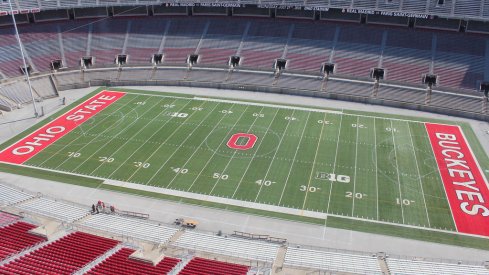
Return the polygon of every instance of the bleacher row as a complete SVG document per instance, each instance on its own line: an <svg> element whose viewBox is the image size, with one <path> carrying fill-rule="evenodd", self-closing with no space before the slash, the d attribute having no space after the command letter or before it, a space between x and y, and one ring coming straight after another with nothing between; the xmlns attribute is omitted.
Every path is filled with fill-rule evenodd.
<svg viewBox="0 0 489 275"><path fill-rule="evenodd" d="M80 232L75 232L54 241L49 241L28 232L37 226L18 220L20 218L0 211L0 220L10 221L0 225L0 263L4 260L4 265L0 265L0 274L69 274L86 266L100 257L106 257L91 268L86 274L138 274L138 271L145 270L145 274L165 274L176 266L181 260L167 257L156 266L133 260L129 256L136 250L126 247L117 248L120 242ZM112 237L122 236L183 249L189 252L201 252L248 260L273 263L280 247L276 244L224 236L219 236L193 231L186 231L174 241L169 242L177 230L175 228L148 221L128 218L106 214L89 215L88 210L62 202L36 197L13 188L0 184L0 204L18 208L26 211L64 221L75 218L73 225L80 229L88 228ZM377 256L290 246L286 248L284 266L294 268L347 272L355 274L381 274ZM444 274L489 274L489 270L480 265L450 264L417 260L409 260L393 258L387 258L386 262L391 274L440 274L440 270ZM247 274L249 267L221 262L196 257L182 267L179 274L227 274ZM40 244L43 246L17 258L15 254ZM46 214L56 208L65 210L55 215ZM22 204L28 204L31 208L23 208ZM37 200L44 203L32 203ZM117 250L110 254L113 249Z"/></svg>
<svg viewBox="0 0 489 275"><path fill-rule="evenodd" d="M164 56L163 64L184 64L189 54L200 54L199 63L204 66L226 66L231 55L241 55L241 65L248 68L271 69L276 58L289 59L288 70L318 74L322 63L332 62L337 64L337 73L341 75L368 78L373 67L382 66L387 70L386 79L419 85L423 73L439 74L441 86L456 89L475 90L479 81L486 79L487 39L482 36L385 28L335 23L309 22L257 19L252 20L239 18L222 19L216 18L169 18L148 17L144 18L116 18L98 21L90 24L86 20L20 26L21 37L33 70L39 72L49 71L51 59L62 59L66 67L78 68L81 56L94 56L96 65L113 64L116 54L128 54L128 64L149 64L152 54L162 52ZM0 71L7 77L19 76L21 62L16 40L12 28L1 28L0 34Z"/></svg>

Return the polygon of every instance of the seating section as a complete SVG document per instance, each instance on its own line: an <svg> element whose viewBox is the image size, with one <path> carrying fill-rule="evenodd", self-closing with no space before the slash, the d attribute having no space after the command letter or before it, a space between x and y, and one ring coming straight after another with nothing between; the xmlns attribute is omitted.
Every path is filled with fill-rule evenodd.
<svg viewBox="0 0 489 275"><path fill-rule="evenodd" d="M288 247L287 250L284 265L289 266L311 268L332 271L359 274L382 274L378 261L376 257L335 252L306 249L292 247Z"/></svg>
<svg viewBox="0 0 489 275"><path fill-rule="evenodd" d="M3 212L0 212L0 227L2 227L6 225L8 225L20 219L20 217Z"/></svg>
<svg viewBox="0 0 489 275"><path fill-rule="evenodd" d="M212 260L196 257L191 260L184 268L179 274L182 275L246 275L249 269L249 267L241 265L229 263L221 262L216 260Z"/></svg>
<svg viewBox="0 0 489 275"><path fill-rule="evenodd" d="M10 255L15 254L25 249L44 241L45 239L41 237L28 233L29 230L36 228L37 226L23 222L16 222L16 223L0 228L0 261L1 261L9 257Z"/></svg>
<svg viewBox="0 0 489 275"><path fill-rule="evenodd" d="M128 236L157 243L166 243L177 231L177 229L163 226L147 221L122 217L113 215L101 214L97 214L91 216L82 223L82 225L98 230L108 231L114 234Z"/></svg>
<svg viewBox="0 0 489 275"><path fill-rule="evenodd" d="M460 275L464 275L471 274L476 275L489 274L489 270L482 266L469 265L450 263L433 262L413 260L401 259L387 258L387 265L392 275L416 275L420 274L429 275L443 274Z"/></svg>
<svg viewBox="0 0 489 275"><path fill-rule="evenodd" d="M46 198L37 198L39 199L32 200L19 205L18 207L21 209L39 214L45 216L53 218L62 220L68 222L72 222L76 220L80 219L88 215L89 213L88 209L85 209L65 203Z"/></svg>
<svg viewBox="0 0 489 275"><path fill-rule="evenodd" d="M142 261L130 259L129 256L136 251L128 248L123 248L84 274L89 275L140 275L138 274L153 275L166 274L176 266L179 260L174 258L166 257L155 266L151 264Z"/></svg>
<svg viewBox="0 0 489 275"><path fill-rule="evenodd" d="M5 265L0 267L0 274L33 275L57 274L58 275L71 274L102 255L117 245L117 241L104 238L80 232L75 232L28 254L17 259Z"/></svg>
<svg viewBox="0 0 489 275"><path fill-rule="evenodd" d="M421 84L421 76L431 70L440 76L440 85L446 88L476 90L478 82L485 79L486 38L468 34L446 34L434 31L394 29L335 23L316 23L235 18L195 18L191 20L179 18L115 18L96 22L87 26L83 20L72 22L56 22L21 26L20 30L30 64L34 71L49 71L50 60L62 58L68 67L77 68L81 57L87 55L95 56L95 65L113 65L117 54L127 54L129 64L150 64L152 54L160 52L164 54L163 64L186 65L187 55L195 53L200 54L199 66L226 66L230 55L241 55L241 67L271 70L276 58L285 58L289 59L288 70L320 74L321 63L331 61L337 63L337 74L357 77L368 78L372 68L380 65L387 70L386 79L417 85ZM21 62L14 34L8 30L0 30L0 52L5 53L0 56L0 71L8 77L21 76ZM18 103L30 101L24 93L8 93L7 97Z"/></svg>
<svg viewBox="0 0 489 275"><path fill-rule="evenodd" d="M252 241L241 239L227 237L216 236L208 234L186 231L175 243L176 246L192 250L199 250L224 255L248 259L258 260L270 262L274 261L278 251L279 245L260 241Z"/></svg>
<svg viewBox="0 0 489 275"><path fill-rule="evenodd" d="M29 199L35 197L31 195L5 185L0 185L0 204L13 204L21 202Z"/></svg>

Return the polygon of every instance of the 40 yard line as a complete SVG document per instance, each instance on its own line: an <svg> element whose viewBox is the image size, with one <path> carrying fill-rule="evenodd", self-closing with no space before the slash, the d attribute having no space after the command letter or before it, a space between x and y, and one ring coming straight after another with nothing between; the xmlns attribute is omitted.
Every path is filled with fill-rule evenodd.
<svg viewBox="0 0 489 275"><path fill-rule="evenodd" d="M402 219L403 224L405 223L403 207L403 205L402 201L403 201L402 197L401 184L400 179L399 166L397 157L397 153L395 139L394 135L393 126L392 120L390 120L391 132L393 143L394 149L393 147L396 166L397 174L399 190L399 197L401 209Z"/></svg>

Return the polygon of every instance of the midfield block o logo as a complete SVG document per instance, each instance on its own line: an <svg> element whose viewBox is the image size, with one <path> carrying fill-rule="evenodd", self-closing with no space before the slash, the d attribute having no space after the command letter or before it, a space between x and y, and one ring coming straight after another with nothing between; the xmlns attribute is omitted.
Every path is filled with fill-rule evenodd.
<svg viewBox="0 0 489 275"><path fill-rule="evenodd" d="M232 136L231 137L227 143L227 146L230 148L240 150L247 150L253 148L257 140L257 136L253 134L243 133L237 133ZM237 144L238 140L240 140L241 139L246 139L246 143L242 144Z"/></svg>

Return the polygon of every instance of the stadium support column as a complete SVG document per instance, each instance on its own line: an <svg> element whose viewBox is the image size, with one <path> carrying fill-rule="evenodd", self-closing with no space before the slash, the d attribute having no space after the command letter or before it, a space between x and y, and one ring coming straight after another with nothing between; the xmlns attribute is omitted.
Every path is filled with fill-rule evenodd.
<svg viewBox="0 0 489 275"><path fill-rule="evenodd" d="M482 112L484 113L488 113L488 109L489 93L489 82L488 82L485 81L480 84L480 92L483 94L482 99Z"/></svg>
<svg viewBox="0 0 489 275"><path fill-rule="evenodd" d="M432 90L433 86L436 86L438 82L438 80L437 75L433 74L425 74L423 77L423 83L427 85L427 90L426 94L425 103L426 105L430 104L431 100Z"/></svg>
<svg viewBox="0 0 489 275"><path fill-rule="evenodd" d="M23 61L23 65L25 69L25 74L32 100L34 111L34 116L38 118L39 115L36 103L33 92L29 74L30 74L29 69L28 71L24 53L21 41L18 31L12 5L11 0L9 0L9 5L10 11L12 18L15 31L16 37L19 47L21 55Z"/></svg>

